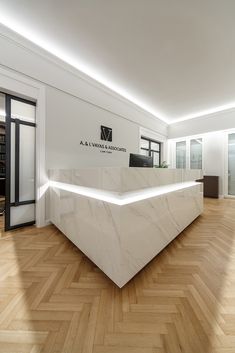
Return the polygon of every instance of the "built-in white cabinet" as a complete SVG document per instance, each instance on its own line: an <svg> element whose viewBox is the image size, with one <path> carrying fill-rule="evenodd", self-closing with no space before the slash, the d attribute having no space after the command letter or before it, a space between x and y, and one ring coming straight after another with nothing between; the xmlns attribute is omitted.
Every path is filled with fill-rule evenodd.
<svg viewBox="0 0 235 353"><path fill-rule="evenodd" d="M181 169L203 169L203 142L202 138L186 138L184 139L172 142L171 147L172 145L172 152L171 150L172 159L171 163L173 167Z"/></svg>

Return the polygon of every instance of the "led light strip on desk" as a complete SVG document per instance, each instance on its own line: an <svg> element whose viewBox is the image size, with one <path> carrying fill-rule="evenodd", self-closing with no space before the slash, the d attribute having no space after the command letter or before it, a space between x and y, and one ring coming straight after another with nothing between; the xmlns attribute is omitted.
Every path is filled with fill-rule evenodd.
<svg viewBox="0 0 235 353"><path fill-rule="evenodd" d="M161 186L142 189L124 193L120 194L121 193L92 188L71 184L53 181L49 182L50 187L56 188L62 190L78 194L79 195L84 196L106 202L121 206L144 200L176 191L177 191L194 186L199 185L200 183L193 181L177 183Z"/></svg>

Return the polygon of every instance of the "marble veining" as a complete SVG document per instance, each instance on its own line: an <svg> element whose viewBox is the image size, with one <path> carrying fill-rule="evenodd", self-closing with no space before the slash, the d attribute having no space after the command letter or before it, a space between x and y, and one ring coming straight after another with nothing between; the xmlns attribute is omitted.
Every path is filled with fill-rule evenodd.
<svg viewBox="0 0 235 353"><path fill-rule="evenodd" d="M89 168L66 170L49 170L49 179L55 181L67 183L87 187L109 191L123 192L134 191L134 190L183 182L188 181L194 181L202 177L202 170L192 170L160 168L138 168L116 167L104 167L102 168Z"/></svg>
<svg viewBox="0 0 235 353"><path fill-rule="evenodd" d="M99 168L95 175L101 175L96 182L93 172L93 168L88 170L50 171L50 177L55 181L72 185L92 188L97 187L99 191L113 194L122 201L131 195L137 194L141 191L148 193L148 189L170 188L165 184L166 180L172 185L181 184L179 188L172 188L169 192L160 194L133 202L121 204L117 204L67 190L59 189L58 184L50 185L50 218L52 222L108 276L120 287L124 285L136 274L203 211L203 198L200 184L193 181L201 177L201 171L195 171L191 173L181 170L170 170L166 172L158 169L154 170L146 168L123 168L103 168ZM88 183L85 177L88 172L92 173ZM131 187L129 182L133 177L135 188ZM134 169L138 169L135 173Z"/></svg>

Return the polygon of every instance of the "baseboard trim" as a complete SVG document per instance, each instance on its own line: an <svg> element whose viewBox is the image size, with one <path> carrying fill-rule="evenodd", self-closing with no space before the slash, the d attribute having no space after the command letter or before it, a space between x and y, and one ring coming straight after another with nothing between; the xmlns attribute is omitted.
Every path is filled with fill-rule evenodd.
<svg viewBox="0 0 235 353"><path fill-rule="evenodd" d="M52 224L50 220L45 220L44 224L40 226L37 226L37 223L36 226L38 228L43 228L44 227Z"/></svg>

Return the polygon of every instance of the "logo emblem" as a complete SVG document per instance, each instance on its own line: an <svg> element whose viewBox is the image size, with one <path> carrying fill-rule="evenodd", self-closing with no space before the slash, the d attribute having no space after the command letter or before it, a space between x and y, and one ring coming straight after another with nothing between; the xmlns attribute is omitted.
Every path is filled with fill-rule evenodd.
<svg viewBox="0 0 235 353"><path fill-rule="evenodd" d="M101 125L101 140L103 140L107 141L112 142L112 128L111 128L104 126Z"/></svg>

